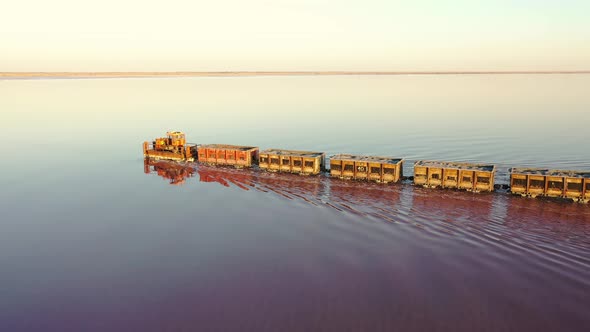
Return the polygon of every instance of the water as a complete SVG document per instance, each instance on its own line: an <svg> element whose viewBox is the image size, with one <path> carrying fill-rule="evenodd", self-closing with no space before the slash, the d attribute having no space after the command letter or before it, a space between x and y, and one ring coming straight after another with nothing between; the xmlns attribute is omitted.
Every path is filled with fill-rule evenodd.
<svg viewBox="0 0 590 332"><path fill-rule="evenodd" d="M227 143L284 148L399 156L406 158L405 175L412 173L411 161L422 159L489 162L499 165L499 183L506 183L508 166L532 166L567 169L590 169L589 133L590 75L525 76L483 76L315 77L276 77L96 80L0 80L0 140L4 143L0 181L0 331L305 331L544 330L585 331L590 329L590 205L528 199L501 194L482 194L424 189L406 185L358 184L319 178L192 165L156 164L145 175L140 143L173 130L184 130L190 143Z"/></svg>

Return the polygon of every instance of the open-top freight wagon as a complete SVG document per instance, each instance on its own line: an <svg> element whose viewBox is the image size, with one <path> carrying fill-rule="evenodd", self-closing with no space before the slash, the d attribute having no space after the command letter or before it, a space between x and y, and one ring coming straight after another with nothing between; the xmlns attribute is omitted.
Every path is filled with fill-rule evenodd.
<svg viewBox="0 0 590 332"><path fill-rule="evenodd" d="M198 161L205 163L219 165L230 165L238 167L250 167L258 162L258 158L259 148L257 147L232 145L220 144L210 144L208 145L202 145L198 146Z"/></svg>
<svg viewBox="0 0 590 332"><path fill-rule="evenodd" d="M368 156L362 156L347 154L339 154L330 157L330 176L343 179L366 180L378 182L382 183L397 182L403 177L403 164L404 160L400 158Z"/></svg>
<svg viewBox="0 0 590 332"><path fill-rule="evenodd" d="M487 191L494 191L494 184L495 166L483 164L465 163L438 161L417 161L414 165L414 184L429 187L453 188L476 192Z"/></svg>
<svg viewBox="0 0 590 332"><path fill-rule="evenodd" d="M590 172L575 171L553 170L534 168L512 168L510 171L510 187L513 194L532 197L542 196L564 198L572 199L576 201L586 202L590 201Z"/></svg>
<svg viewBox="0 0 590 332"><path fill-rule="evenodd" d="M291 150L275 149L260 151L259 168L270 171L284 172L308 175L313 175L318 174L324 170L325 166L325 153L321 152Z"/></svg>

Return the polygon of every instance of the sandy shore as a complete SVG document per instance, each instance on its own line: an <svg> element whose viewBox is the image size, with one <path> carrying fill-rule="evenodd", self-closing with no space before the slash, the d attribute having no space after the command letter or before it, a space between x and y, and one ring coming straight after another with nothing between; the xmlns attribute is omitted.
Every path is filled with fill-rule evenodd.
<svg viewBox="0 0 590 332"><path fill-rule="evenodd" d="M590 70L581 70L579 71L210 71L206 72L194 71L160 72L51 72L0 72L0 78L17 79L56 78L126 78L169 77L229 77L252 76L320 76L373 75L380 75L384 76L389 75L483 75L530 74L590 74Z"/></svg>

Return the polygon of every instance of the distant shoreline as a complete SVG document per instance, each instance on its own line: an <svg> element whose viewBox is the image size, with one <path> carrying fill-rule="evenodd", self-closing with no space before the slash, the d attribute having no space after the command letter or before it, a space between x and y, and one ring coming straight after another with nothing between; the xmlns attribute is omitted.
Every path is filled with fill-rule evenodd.
<svg viewBox="0 0 590 332"><path fill-rule="evenodd" d="M0 72L0 78L13 79L59 78L147 78L170 77L238 77L261 76L390 76L413 75L520 75L527 74L541 75L564 74L590 74L590 70L579 70L575 71L205 71L191 71L159 72L155 71L145 72Z"/></svg>

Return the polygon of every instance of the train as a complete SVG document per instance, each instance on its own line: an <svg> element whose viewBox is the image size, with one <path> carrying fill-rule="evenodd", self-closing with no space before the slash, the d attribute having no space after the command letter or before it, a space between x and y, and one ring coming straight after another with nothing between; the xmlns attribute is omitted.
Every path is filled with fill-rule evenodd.
<svg viewBox="0 0 590 332"><path fill-rule="evenodd" d="M232 166L238 168L255 168L270 172L284 172L311 176L326 172L331 177L346 180L371 181L386 184L399 182L405 179L411 179L415 185L431 188L445 188L469 191L474 193L487 192L494 192L496 188L495 182L496 166L492 164L485 164L445 161L421 160L414 162L414 176L404 177L403 172L404 157L368 156L348 154L337 154L326 158L325 152L278 149L274 148L260 151L260 147L222 144L187 144L185 134L180 131L169 131L166 136L143 142L143 157L158 160L167 160L204 163L209 165ZM590 171L559 170L514 167L509 169L510 175L509 189L512 194L528 197L550 197L567 199L583 203L590 203Z"/></svg>

